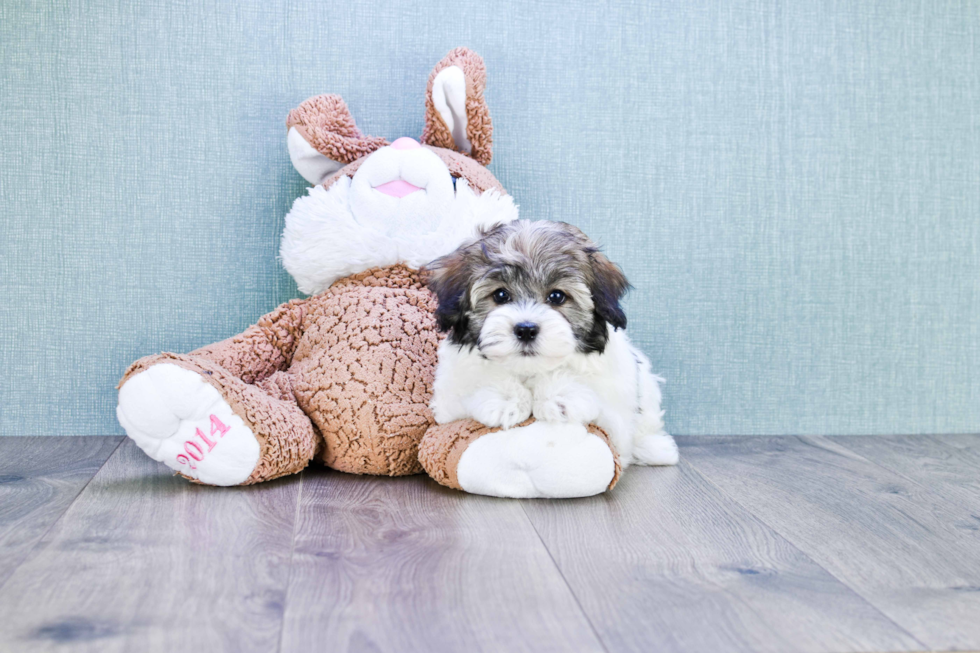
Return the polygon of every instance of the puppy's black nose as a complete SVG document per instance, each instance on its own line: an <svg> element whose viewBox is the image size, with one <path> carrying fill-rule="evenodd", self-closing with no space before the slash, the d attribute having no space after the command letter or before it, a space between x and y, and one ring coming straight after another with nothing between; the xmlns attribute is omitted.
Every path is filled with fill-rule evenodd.
<svg viewBox="0 0 980 653"><path fill-rule="evenodd" d="M539 326L533 323L527 322L518 323L514 328L514 332L518 340L522 342L529 342L535 339L539 332Z"/></svg>

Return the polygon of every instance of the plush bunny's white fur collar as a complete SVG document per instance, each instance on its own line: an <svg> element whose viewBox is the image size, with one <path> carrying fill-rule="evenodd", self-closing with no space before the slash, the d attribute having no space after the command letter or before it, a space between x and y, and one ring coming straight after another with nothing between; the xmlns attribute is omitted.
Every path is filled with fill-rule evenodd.
<svg viewBox="0 0 980 653"><path fill-rule="evenodd" d="M280 251L282 263L296 281L300 291L307 294L320 293L338 279L375 267L402 263L412 268L418 268L434 259L451 252L466 240L476 235L478 228L517 219L518 210L511 197L491 190L478 195L471 190L465 179L458 179L449 210L443 211L438 224L421 226L414 221L389 221L387 230L381 231L378 219L357 219L351 209L352 192L351 179L344 176L327 189L320 186L312 187L306 196L298 198L287 216Z"/></svg>

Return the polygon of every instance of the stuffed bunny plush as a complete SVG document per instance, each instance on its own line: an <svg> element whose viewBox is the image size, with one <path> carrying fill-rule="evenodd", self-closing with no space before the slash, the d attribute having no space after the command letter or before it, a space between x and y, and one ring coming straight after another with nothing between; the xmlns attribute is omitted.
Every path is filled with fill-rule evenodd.
<svg viewBox="0 0 980 653"><path fill-rule="evenodd" d="M430 74L425 103L425 126L420 142L404 137L391 142L361 134L340 97L326 94L307 100L287 116L287 144L294 167L314 186L295 202L287 218L281 245L282 263L308 297L283 304L239 335L186 354L163 353L142 358L129 367L120 382L117 416L129 437L148 454L194 482L224 486L251 484L299 472L315 458L332 469L353 473L398 476L427 471L438 483L472 492L502 496L582 496L605 491L619 478L619 462L605 434L598 427L528 422L508 430L489 429L469 420L436 426L429 405L440 337L434 316L436 304L418 270L427 262L452 251L483 227L516 220L518 208L486 166L491 160L492 126L484 98L485 70L481 57L461 47L448 54Z"/></svg>

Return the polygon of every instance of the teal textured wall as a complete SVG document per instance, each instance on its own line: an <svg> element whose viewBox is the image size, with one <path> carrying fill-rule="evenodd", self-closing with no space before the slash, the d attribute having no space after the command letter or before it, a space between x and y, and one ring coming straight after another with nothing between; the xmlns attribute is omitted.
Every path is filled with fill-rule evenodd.
<svg viewBox="0 0 980 653"><path fill-rule="evenodd" d="M283 217L305 184L289 165L283 121L288 110L311 94L342 93L365 132L390 138L421 133L425 75L448 49L464 44L483 54L489 69L488 98L496 127L493 171L518 199L525 217L568 220L596 236L637 286L629 301L630 331L665 377L668 428L678 434L901 433L980 431L980 10L975 2L867 0L792 3L736 0L606 2L433 0L415 3L235 2L22 2L0 3L0 434L116 434L114 383L131 360L160 350L185 351L231 335L297 292L275 258Z"/></svg>

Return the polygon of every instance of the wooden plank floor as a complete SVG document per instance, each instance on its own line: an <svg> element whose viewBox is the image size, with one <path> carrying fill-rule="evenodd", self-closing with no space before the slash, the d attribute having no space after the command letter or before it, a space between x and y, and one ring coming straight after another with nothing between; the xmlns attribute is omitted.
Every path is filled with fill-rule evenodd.
<svg viewBox="0 0 980 653"><path fill-rule="evenodd" d="M396 479L349 476L314 467L297 476L248 488L211 488L188 484L120 438L0 438L0 651L10 651L529 651L741 651L870 652L980 649L980 437L972 436L828 438L681 438L682 464L672 469L630 468L614 492L585 500L513 501L466 495L439 487L424 476Z"/></svg>
<svg viewBox="0 0 980 653"><path fill-rule="evenodd" d="M753 513L926 646L938 650L960 650L980 647L980 524L973 512L915 478L911 464L907 478L875 463L877 449L889 449L891 442L879 438L877 447L862 456L835 440L817 438L708 438L692 440L687 453L692 463L731 497Z"/></svg>
<svg viewBox="0 0 980 653"><path fill-rule="evenodd" d="M100 437L84 438L55 437L51 438L0 438L0 586L27 557L40 539L62 515L124 438L118 437Z"/></svg>

